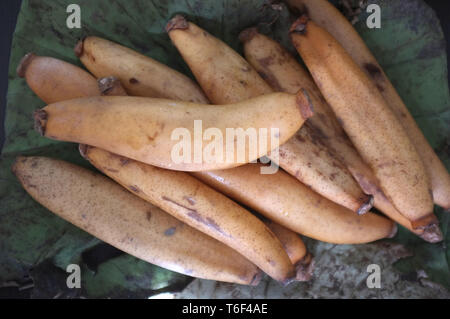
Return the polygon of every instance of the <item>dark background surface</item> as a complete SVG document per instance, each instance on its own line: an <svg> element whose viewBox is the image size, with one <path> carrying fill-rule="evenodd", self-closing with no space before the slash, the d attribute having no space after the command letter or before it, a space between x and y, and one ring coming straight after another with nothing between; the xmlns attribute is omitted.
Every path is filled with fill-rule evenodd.
<svg viewBox="0 0 450 319"><path fill-rule="evenodd" d="M8 80L9 57L12 37L15 27L17 16L20 9L21 0L1 0L0 3L0 83L0 149L2 148L4 140L4 115L6 104L6 96ZM446 38L447 50L447 60L450 61L449 53L450 45L450 1L446 0L425 0L436 12L440 20ZM450 62L447 64L450 71ZM449 73L449 80L450 78L450 72Z"/></svg>

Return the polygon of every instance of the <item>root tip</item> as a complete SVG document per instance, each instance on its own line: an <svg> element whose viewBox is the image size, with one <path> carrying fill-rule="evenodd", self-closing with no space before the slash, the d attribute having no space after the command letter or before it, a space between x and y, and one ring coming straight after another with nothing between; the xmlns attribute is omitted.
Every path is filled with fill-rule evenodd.
<svg viewBox="0 0 450 319"><path fill-rule="evenodd" d="M294 33L305 34L307 30L307 24L309 20L309 17L305 14L302 15L302 16L295 21L294 22L291 26L289 31L290 33Z"/></svg>
<svg viewBox="0 0 450 319"><path fill-rule="evenodd" d="M85 159L88 159L87 154L89 150L89 146L85 144L79 144L79 147L78 147L80 155Z"/></svg>
<svg viewBox="0 0 450 319"><path fill-rule="evenodd" d="M315 262L314 258L313 257L310 253L308 253L295 265L296 273L296 280L299 281L308 281L312 278L314 270Z"/></svg>
<svg viewBox="0 0 450 319"><path fill-rule="evenodd" d="M34 119L34 128L41 136L45 136L45 131L48 118L48 115L46 111L42 109L39 109L35 111L33 115Z"/></svg>
<svg viewBox="0 0 450 319"><path fill-rule="evenodd" d="M367 198L367 199L360 207L357 211L358 216L359 215L362 215L370 211L372 208L374 204L374 199L372 195L368 195Z"/></svg>
<svg viewBox="0 0 450 319"><path fill-rule="evenodd" d="M177 14L168 22L165 28L166 32L168 33L173 30L179 29L184 30L189 28L189 24L185 17L179 14Z"/></svg>
<svg viewBox="0 0 450 319"><path fill-rule="evenodd" d="M248 42L252 40L254 36L258 34L258 31L256 27L252 27L245 29L242 31L240 33L238 37L240 41L240 42L244 43Z"/></svg>
<svg viewBox="0 0 450 319"><path fill-rule="evenodd" d="M249 285L254 286L258 286L263 276L263 273L260 269L254 276L249 284Z"/></svg>
<svg viewBox="0 0 450 319"><path fill-rule="evenodd" d="M31 53L27 53L21 60L16 70L18 76L22 78L24 78L26 73L27 68L36 55L34 53L30 52Z"/></svg>
<svg viewBox="0 0 450 319"><path fill-rule="evenodd" d="M433 224L428 226L424 229L424 230L423 234L419 236L424 240L430 243L437 243L442 241L443 239L443 235L440 229L438 224Z"/></svg>
<svg viewBox="0 0 450 319"><path fill-rule="evenodd" d="M392 238L396 236L398 229L398 227L396 223L393 223L393 226L391 232L386 238Z"/></svg>
<svg viewBox="0 0 450 319"><path fill-rule="evenodd" d="M84 45L84 40L86 39L82 38L84 39L79 40L76 45L75 44L74 51L75 55L79 58L83 55Z"/></svg>
<svg viewBox="0 0 450 319"><path fill-rule="evenodd" d="M22 156L18 156L13 162L11 166L11 170L13 174L17 177L18 177L18 168L19 162L23 162L26 161L26 157Z"/></svg>

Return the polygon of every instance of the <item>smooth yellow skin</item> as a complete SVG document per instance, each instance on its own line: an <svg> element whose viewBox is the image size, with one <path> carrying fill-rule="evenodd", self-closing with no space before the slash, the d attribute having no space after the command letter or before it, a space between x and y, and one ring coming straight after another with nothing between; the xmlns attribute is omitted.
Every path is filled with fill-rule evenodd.
<svg viewBox="0 0 450 319"><path fill-rule="evenodd" d="M170 270L195 277L241 284L257 284L260 276L258 268L245 258L224 244L183 223L160 209L131 194L122 187L104 176L63 161L42 157L19 157L13 167L13 171L27 192L38 202L60 217L98 238L138 258Z"/></svg>
<svg viewBox="0 0 450 319"><path fill-rule="evenodd" d="M97 148L87 146L81 153L96 167L138 196L154 204L178 219L233 248L251 261L274 279L285 282L293 278L293 266L281 243L269 229L257 218L249 212L228 198L186 173L166 170L128 159L122 157Z"/></svg>
<svg viewBox="0 0 450 319"><path fill-rule="evenodd" d="M163 98L200 103L208 103L207 99L202 91L196 83L186 76L157 61L111 41L97 37L91 36L86 38L76 46L75 51L78 56L87 69L98 78L110 76L115 76L120 80L129 94L135 96L139 96Z"/></svg>
<svg viewBox="0 0 450 319"><path fill-rule="evenodd" d="M29 87L40 99L49 104L65 100L89 96L96 96L101 95L96 84L96 79L90 74L84 70L74 65L58 59L43 56L39 56L29 53L22 60L18 70L19 76L24 77Z"/></svg>
<svg viewBox="0 0 450 319"><path fill-rule="evenodd" d="M306 7L308 16L320 26L325 29L341 44L354 60L365 72L380 91L386 101L397 117L416 148L425 166L426 171L430 179L434 203L448 210L450 209L450 174L430 145L394 87L375 58L354 28L342 14L331 4L325 0L288 0L287 2L292 6L299 8Z"/></svg>
<svg viewBox="0 0 450 319"><path fill-rule="evenodd" d="M259 134L252 135L245 144L245 154L238 158L238 147L239 139L227 138L227 128L242 129L254 128L257 133L264 127L270 135L272 128L279 129L279 143L283 144L300 128L304 121L302 117L305 109L309 111L309 106L303 94L295 95L283 93L274 93L238 103L223 106L199 104L169 100L138 97L106 96L77 99L51 104L36 112L37 126L45 136L54 139L92 145L149 164L173 170L194 171L228 168L244 164L265 155L278 146L268 135L266 149L259 147L257 152L250 152L249 145L259 145L261 138ZM202 120L203 133L209 128L217 128L224 138L218 144L223 151L222 158L209 161L201 155L210 154L203 150L212 142L203 140L202 147L195 153L194 138L194 120ZM172 150L183 141L181 137L172 138L173 131L180 128L187 130L190 134L191 144L190 157L188 163L172 161ZM201 141L201 135L195 141ZM196 162L196 153L200 161ZM227 152L234 152L228 157Z"/></svg>
<svg viewBox="0 0 450 319"><path fill-rule="evenodd" d="M212 103L234 103L265 94L270 94L273 90L247 61L225 43L214 37L201 28L179 16L175 16L168 24L166 28L170 37ZM334 165L337 161L323 145L312 143L311 139L300 140L293 138L281 146L279 159L273 156L270 157L287 171L322 195L356 212L371 209L367 204L369 197L365 195L346 168L341 165ZM303 134L312 134L308 128L303 127L300 131L309 130ZM315 111L321 112L313 102L313 107ZM319 156L310 155L311 150L319 154ZM281 103L273 109L281 109Z"/></svg>
<svg viewBox="0 0 450 319"><path fill-rule="evenodd" d="M413 229L409 220L402 215L398 211L386 197L381 190L379 184L370 167L363 161L337 121L332 110L323 97L310 75L296 60L291 54L276 41L260 33L254 27L241 32L241 38L246 59L274 89L292 94L303 88L307 88L314 107L315 115L309 119L305 126L297 134L304 131L308 126L312 126L318 134L317 139L326 144L335 155L348 169L359 184L365 193L373 195L375 207L396 222L428 241L435 242L442 240L442 235L438 228L425 230L421 229Z"/></svg>
<svg viewBox="0 0 450 319"><path fill-rule="evenodd" d="M235 200L257 211L273 221L293 231L311 238L335 244L354 244L365 243L392 236L396 230L396 226L392 221L370 212L360 216L349 210L323 197L310 189L293 177L281 170L274 174L268 174L264 175L259 173L261 164L249 164L230 170L222 170L192 173L194 176Z"/></svg>
<svg viewBox="0 0 450 319"><path fill-rule="evenodd" d="M344 129L362 157L371 167L380 183L382 190L399 211L403 215L411 221L414 228L430 225L429 217L433 212L433 204L428 177L421 159L400 123L374 84L332 36L326 31L313 22L303 17L296 21L291 29L295 30L297 23L306 26L306 31L301 33L292 31L291 36L293 43L328 102L341 122Z"/></svg>
<svg viewBox="0 0 450 319"><path fill-rule="evenodd" d="M296 279L299 281L309 281L313 275L314 265L314 261L312 255L308 252L306 247L302 240L298 234L285 227L271 221L267 220L265 223L281 242L289 257L292 263L296 269Z"/></svg>

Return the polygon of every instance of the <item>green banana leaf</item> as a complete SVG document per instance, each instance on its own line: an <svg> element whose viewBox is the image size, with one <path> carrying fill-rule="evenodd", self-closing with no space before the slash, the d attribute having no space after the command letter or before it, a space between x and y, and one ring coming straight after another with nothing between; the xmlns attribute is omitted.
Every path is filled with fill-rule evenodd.
<svg viewBox="0 0 450 319"><path fill-rule="evenodd" d="M34 201L21 187L10 171L11 165L17 155L42 155L66 160L93 169L79 155L75 144L57 142L40 137L33 129L32 112L45 105L27 86L24 80L17 77L15 70L22 56L28 52L55 57L82 66L73 53L73 47L79 38L89 35L97 35L123 44L191 76L190 72L164 31L165 24L175 13L181 13L237 50L241 50L237 37L242 28L257 25L265 32L280 41L293 52L286 31L293 18L284 5L270 5L264 0L164 0L117 0L77 1L81 9L81 29L69 29L66 25L68 0L23 0L12 45L5 124L6 140L0 161L0 287L30 287L28 297L129 297L144 298L163 291L179 291L193 279L149 264L117 251L54 215ZM450 252L449 215L436 208L445 240L438 244L428 244L402 229L394 239L369 245L337 246L306 240L317 261L316 277L311 283L296 283L285 289L267 278L260 288L251 288L234 285L216 285L217 294L200 290L199 280L194 280L180 297L234 297L239 290L242 296L258 296L279 298L336 296L341 297L387 297L404 296L404 287L414 283L417 294L410 296L450 296L447 290L450 286L449 256ZM444 38L436 14L421 0L368 1L379 4L382 10L382 29L368 29L365 24L367 15L363 9L356 27L395 85L430 142L446 165L450 167L449 141L450 131L450 102L447 79L446 55ZM378 294L367 294L368 288L362 282L367 275L366 266L372 263L383 264L383 276L392 284L383 286ZM82 275L81 289L70 289L66 287L67 264L80 264ZM264 288L265 294L249 293L248 289L260 289ZM422 283L425 275L427 284Z"/></svg>

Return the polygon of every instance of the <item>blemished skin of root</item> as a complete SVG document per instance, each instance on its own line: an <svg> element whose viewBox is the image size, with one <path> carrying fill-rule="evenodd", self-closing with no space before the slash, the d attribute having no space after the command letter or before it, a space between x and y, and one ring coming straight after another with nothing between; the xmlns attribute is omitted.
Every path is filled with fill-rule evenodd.
<svg viewBox="0 0 450 319"><path fill-rule="evenodd" d="M173 43L180 53L184 60L189 66L197 81L211 102L217 104L224 104L237 102L272 92L271 88L245 60L231 48L226 44L206 31L194 24L186 20L183 16L177 15L166 25L166 30Z"/></svg>
<svg viewBox="0 0 450 319"><path fill-rule="evenodd" d="M230 170L221 170L191 173L196 177L217 190L235 200L257 211L269 219L295 232L314 239L336 244L355 244L371 242L379 239L391 237L396 234L396 225L388 219L370 212L360 216L349 210L319 195L290 175L281 170L274 174L259 174L261 164L249 164Z"/></svg>
<svg viewBox="0 0 450 319"><path fill-rule="evenodd" d="M314 265L314 260L312 255L308 252L306 247L299 235L289 229L271 221L264 221L271 231L275 234L282 244L296 270L296 281L309 281L313 275Z"/></svg>
<svg viewBox="0 0 450 319"><path fill-rule="evenodd" d="M171 39L188 65L206 94L213 103L233 103L273 92L272 88L267 83L247 61L225 43L211 35L199 27L178 15L169 22L166 28ZM300 140L293 137L279 148L279 157L270 156L273 161L277 163L284 169L317 192L330 199L356 212L364 213L372 207L370 197L364 193L346 168L340 164L336 165L337 161L323 144L315 144L309 139ZM306 127L299 130L305 134L312 135ZM311 152L312 150L319 156L314 156ZM311 103L312 107L316 109L315 104Z"/></svg>
<svg viewBox="0 0 450 319"><path fill-rule="evenodd" d="M277 139L280 145L284 143L299 129L306 119L312 115L311 107L303 93L295 95L284 93L274 93L237 103L225 105L208 105L179 101L138 97L116 96L102 96L72 100L51 104L35 112L36 129L46 137L58 140L81 143L94 146L152 165L174 170L193 171L229 168L247 163L267 154L278 146L270 135L273 129L277 129L279 133ZM218 143L215 155L209 155L210 142L203 141L203 134L209 128L215 128L223 137ZM229 128L246 130L250 129L257 133L247 135L249 141L241 146L241 138L235 135L230 137ZM269 136L259 135L260 129L266 129ZM201 119L201 128L195 130L195 123ZM186 152L188 158L180 158L180 152ZM172 138L175 131L180 133L179 137ZM196 143L202 143L198 149L194 143L194 137ZM249 148L252 145L259 146L257 150Z"/></svg>
<svg viewBox="0 0 450 319"><path fill-rule="evenodd" d="M323 0L287 0L288 4L308 14L310 18L320 26L328 31L345 49L352 57L355 62L359 65L377 87L389 106L394 112L416 148L425 166L425 168L430 179L434 203L442 207L448 211L450 210L450 175L447 169L432 148L394 87L375 58L353 26L329 1Z"/></svg>
<svg viewBox="0 0 450 319"><path fill-rule="evenodd" d="M432 227L427 230L419 229L414 230L409 220L402 216L382 192L378 182L371 169L362 159L355 149L338 122L332 110L323 97L310 75L287 50L274 40L258 32L256 28L250 28L241 32L240 38L242 42L246 59L271 86L278 91L294 93L302 88L306 88L314 106L315 115L309 119L302 129L297 134L310 126L314 129L316 139L321 143L325 143L335 155L349 170L364 192L373 196L375 207L393 220L427 241L437 242L442 240L442 234L437 226Z"/></svg>
<svg viewBox="0 0 450 319"><path fill-rule="evenodd" d="M130 95L137 96L164 98L197 103L208 103L207 99L198 85L188 77L153 59L111 41L97 37L91 36L84 39L77 44L75 48L75 53L88 70L98 78L113 76L117 77Z"/></svg>
<svg viewBox="0 0 450 319"><path fill-rule="evenodd" d="M320 136L311 125L308 121L288 142L278 149L281 167L287 172L320 194L325 194L335 202L361 215L369 211L373 206L373 197L364 193L346 167L330 150L328 146L322 142Z"/></svg>
<svg viewBox="0 0 450 319"><path fill-rule="evenodd" d="M184 172L166 170L128 159L94 147L82 146L80 150L83 156L87 159L97 168L136 195L164 210L176 218L233 248L256 265L271 277L283 283L287 283L294 279L294 268L281 243L263 222L246 210L225 196Z"/></svg>
<svg viewBox="0 0 450 319"><path fill-rule="evenodd" d="M46 103L49 104L65 100L89 96L98 96L100 93L96 85L96 79L90 74L84 70L74 65L64 61L50 57L42 56L38 56L32 53L28 53L22 59L17 69L17 74L25 79L28 85L37 96Z"/></svg>
<svg viewBox="0 0 450 319"><path fill-rule="evenodd" d="M106 177L75 165L63 161L42 157L18 157L13 167L13 171L26 191L38 202L60 217L98 238L138 258L167 269L194 277L256 286L261 276L259 269L253 264L234 250L220 242L185 224L155 206L131 194L122 187Z"/></svg>
<svg viewBox="0 0 450 319"><path fill-rule="evenodd" d="M340 121L347 134L364 160L369 164L378 180L383 191L402 215L410 220L414 229L426 226L437 221L429 218L433 213L433 204L428 177L421 159L400 123L376 87L340 44L325 30L303 15L292 26L290 32L292 41L322 92L327 101Z"/></svg>

